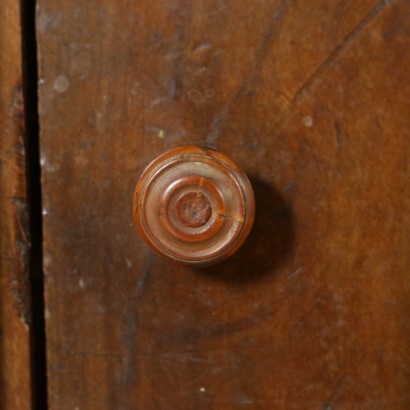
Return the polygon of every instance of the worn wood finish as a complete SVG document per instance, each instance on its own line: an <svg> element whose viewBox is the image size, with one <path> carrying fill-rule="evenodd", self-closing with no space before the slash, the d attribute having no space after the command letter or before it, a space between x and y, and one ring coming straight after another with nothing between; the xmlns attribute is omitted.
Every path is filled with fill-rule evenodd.
<svg viewBox="0 0 410 410"><path fill-rule="evenodd" d="M20 11L19 2L8 0L3 0L0 9L0 181L0 409L10 410L31 409L30 366L29 331L30 325L30 297L28 279L28 256L29 244L25 168L25 152L23 139L24 125L24 114L22 88Z"/></svg>
<svg viewBox="0 0 410 410"><path fill-rule="evenodd" d="M40 55L40 90L45 252L49 392L51 409L303 409L408 409L410 376L408 168L409 139L410 3L406 0L378 1L374 0L256 1L69 1L39 0L37 21ZM192 143L211 145L225 152L252 177L257 206L255 226L243 248L230 260L206 270L175 266L151 254L134 229L131 200L136 180L148 162L169 148Z"/></svg>
<svg viewBox="0 0 410 410"><path fill-rule="evenodd" d="M133 210L136 223L141 236L154 251L172 261L192 266L211 266L227 258L238 250L247 238L254 222L255 210L254 194L249 180L244 172L226 155L212 149L193 146L184 146L172 149L162 154L149 164L139 179L134 193Z"/></svg>

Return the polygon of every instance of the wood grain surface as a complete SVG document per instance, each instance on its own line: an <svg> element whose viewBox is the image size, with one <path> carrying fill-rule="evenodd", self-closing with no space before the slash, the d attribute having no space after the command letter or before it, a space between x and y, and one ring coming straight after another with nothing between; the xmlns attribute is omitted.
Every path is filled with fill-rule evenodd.
<svg viewBox="0 0 410 410"><path fill-rule="evenodd" d="M336 0L288 1L248 0L73 1L38 0L37 23L39 47L41 140L49 402L51 410L252 409L387 409L404 410L410 407L409 152L410 3L406 0ZM136 232L132 212L132 194L137 179L148 162L169 148L190 144L207 144L227 154L251 176L256 198L256 223L244 247L229 261L203 270L173 265L152 254Z"/></svg>
<svg viewBox="0 0 410 410"><path fill-rule="evenodd" d="M21 20L19 2L8 0L3 0L0 7L0 181L0 408L6 410L20 410L31 409L30 344L30 313L31 307L28 271L29 240L25 166L26 160L24 144L24 118L22 73Z"/></svg>

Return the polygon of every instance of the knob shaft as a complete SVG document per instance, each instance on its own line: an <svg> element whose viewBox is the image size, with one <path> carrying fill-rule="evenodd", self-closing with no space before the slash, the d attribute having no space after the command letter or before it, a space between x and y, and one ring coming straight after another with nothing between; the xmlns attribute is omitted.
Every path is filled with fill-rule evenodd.
<svg viewBox="0 0 410 410"><path fill-rule="evenodd" d="M212 149L204 149L194 146L186 146L171 150L161 155L151 162L140 177L135 190L133 207L136 223L139 231L146 242L155 252L174 261L188 265L205 266L216 263L233 254L242 244L249 233L253 223L255 210L254 194L250 183L245 173L228 157Z"/></svg>

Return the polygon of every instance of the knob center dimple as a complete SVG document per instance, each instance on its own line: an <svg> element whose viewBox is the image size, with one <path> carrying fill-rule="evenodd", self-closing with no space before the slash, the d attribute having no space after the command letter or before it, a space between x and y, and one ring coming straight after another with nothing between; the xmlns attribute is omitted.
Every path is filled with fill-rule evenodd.
<svg viewBox="0 0 410 410"><path fill-rule="evenodd" d="M210 202L202 192L189 192L179 197L176 207L177 214L179 218L180 218L184 225L191 227L199 227L204 225L209 219L212 213L212 208Z"/></svg>

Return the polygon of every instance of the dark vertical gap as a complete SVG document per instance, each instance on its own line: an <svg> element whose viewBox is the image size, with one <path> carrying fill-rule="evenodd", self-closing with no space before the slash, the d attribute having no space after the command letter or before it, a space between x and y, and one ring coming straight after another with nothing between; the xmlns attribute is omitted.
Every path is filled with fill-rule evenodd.
<svg viewBox="0 0 410 410"><path fill-rule="evenodd" d="M46 339L45 334L44 303L44 283L42 261L42 214L41 191L41 180L39 138L39 127L37 81L38 77L35 17L36 5L36 0L21 0L22 18L22 46L23 68L23 84L25 119L25 134L27 177L27 191L30 222L30 230L31 244L29 269L31 289L32 308L31 343L32 406L32 410L42 410L47 409Z"/></svg>

